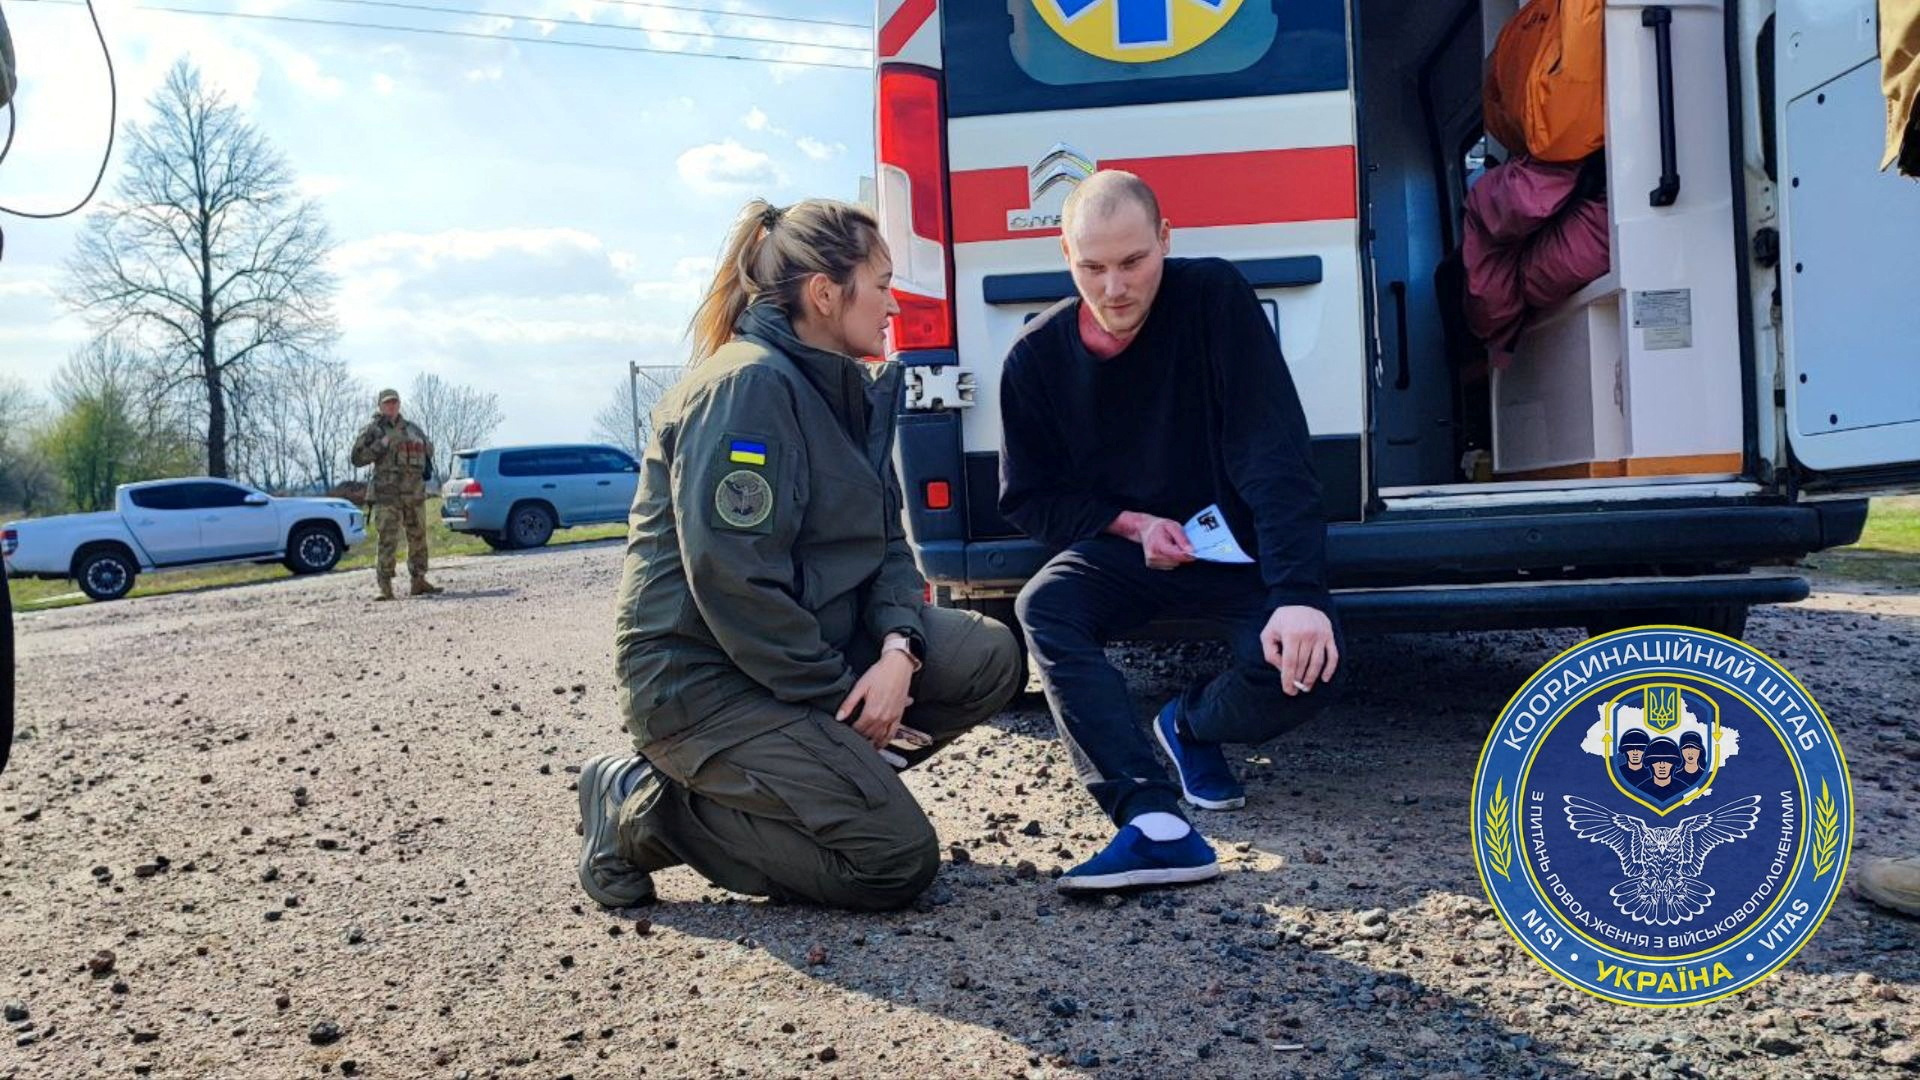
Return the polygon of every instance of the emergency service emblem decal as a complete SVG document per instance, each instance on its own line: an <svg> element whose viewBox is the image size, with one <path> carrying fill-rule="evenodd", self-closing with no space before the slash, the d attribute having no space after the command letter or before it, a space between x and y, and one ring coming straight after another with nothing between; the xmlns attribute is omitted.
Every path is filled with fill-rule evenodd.
<svg viewBox="0 0 1920 1080"><path fill-rule="evenodd" d="M1741 991L1780 969L1810 938L1836 899L1852 847L1853 803L1845 760L1829 722L1803 686L1774 661L1741 641L1690 628L1652 625L1603 635L1565 652L1534 674L1508 702L1485 745L1475 779L1472 820L1476 867L1498 917L1528 953L1563 980L1612 1002L1659 1007L1701 1004Z"/></svg>
<svg viewBox="0 0 1920 1080"><path fill-rule="evenodd" d="M1242 5L1242 0L1031 0L1045 23L1074 48L1102 59L1130 63L1149 63L1181 55L1205 43L1232 19Z"/></svg>

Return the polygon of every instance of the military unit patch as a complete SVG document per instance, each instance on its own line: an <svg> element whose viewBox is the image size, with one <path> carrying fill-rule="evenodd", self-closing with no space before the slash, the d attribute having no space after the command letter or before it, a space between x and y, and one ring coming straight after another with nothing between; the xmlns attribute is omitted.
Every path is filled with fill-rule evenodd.
<svg viewBox="0 0 1920 1080"><path fill-rule="evenodd" d="M768 480L758 472L748 469L740 469L729 473L720 480L715 492L716 512L723 523L735 529L746 530L757 529L769 520L773 507L773 492Z"/></svg>

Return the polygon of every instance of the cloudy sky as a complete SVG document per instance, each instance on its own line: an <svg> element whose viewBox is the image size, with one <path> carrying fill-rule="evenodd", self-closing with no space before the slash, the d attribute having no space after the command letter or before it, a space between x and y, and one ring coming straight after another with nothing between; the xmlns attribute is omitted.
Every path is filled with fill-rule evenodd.
<svg viewBox="0 0 1920 1080"><path fill-rule="evenodd" d="M871 166L871 76L864 70L799 65L792 60L866 65L872 4L864 0L660 0L402 0L487 14L438 14L343 0L98 0L119 83L120 118L140 118L173 60L186 56L272 139L325 211L337 243L339 354L370 384L404 385L423 370L500 394L506 416L502 441L581 438L625 376L627 361L671 365L683 361L682 329L730 220L746 198L854 197ZM20 53L19 135L0 171L0 205L25 210L63 209L83 194L98 166L108 120L107 73L84 7L43 0L0 0ZM90 331L59 303L58 287L82 219L40 223L0 216L7 242L0 266L0 372L40 387ZM158 6L453 30L495 38L468 38L155 11ZM504 36L661 50L617 51L498 40ZM764 57L750 62L695 55L703 51ZM772 38L820 45L764 45L736 38ZM101 195L108 196L118 175L118 152ZM739 17L704 14L687 8L739 10Z"/></svg>

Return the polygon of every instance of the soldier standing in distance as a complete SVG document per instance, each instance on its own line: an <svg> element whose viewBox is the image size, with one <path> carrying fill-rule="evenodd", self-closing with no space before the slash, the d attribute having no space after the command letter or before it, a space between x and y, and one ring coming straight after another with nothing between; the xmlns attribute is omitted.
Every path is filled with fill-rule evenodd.
<svg viewBox="0 0 1920 1080"><path fill-rule="evenodd" d="M423 513L425 478L429 474L433 447L422 428L401 415L399 392L389 389L380 392L377 412L355 440L350 459L355 466L374 466L368 489L368 505L373 508L374 524L378 534L376 573L380 601L394 600L392 584L401 529L406 531L411 595L426 595L443 591L427 581L428 552Z"/></svg>

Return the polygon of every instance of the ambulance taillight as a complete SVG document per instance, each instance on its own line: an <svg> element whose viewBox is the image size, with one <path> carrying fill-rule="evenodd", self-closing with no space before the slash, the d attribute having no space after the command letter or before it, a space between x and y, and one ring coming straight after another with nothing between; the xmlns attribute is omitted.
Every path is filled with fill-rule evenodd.
<svg viewBox="0 0 1920 1080"><path fill-rule="evenodd" d="M878 84L879 211L883 234L888 240L894 267L894 292L901 311L892 319L890 349L894 352L955 348L954 311L950 289L952 262L948 224L949 211L941 82L936 72L913 65L883 65Z"/></svg>

